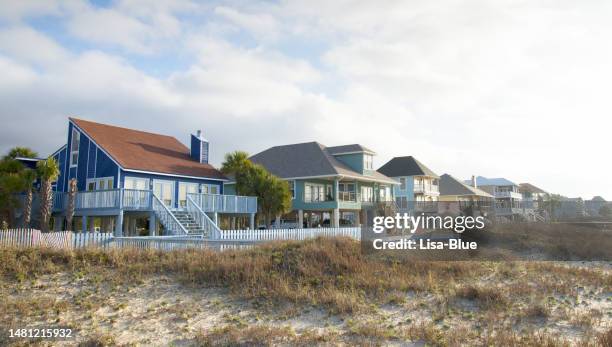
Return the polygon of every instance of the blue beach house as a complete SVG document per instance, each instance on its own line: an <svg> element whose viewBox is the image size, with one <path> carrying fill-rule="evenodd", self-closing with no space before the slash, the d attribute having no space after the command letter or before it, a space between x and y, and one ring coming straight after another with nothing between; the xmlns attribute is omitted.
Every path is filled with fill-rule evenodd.
<svg viewBox="0 0 612 347"><path fill-rule="evenodd" d="M227 180L222 173L209 163L209 142L204 139L200 130L190 136L190 149L173 137L87 121L81 119L69 118L66 144L52 155L59 163L61 173L54 187L53 212L54 230L64 230L68 201L69 181L76 180L75 230L97 230L105 232L114 232L116 236L201 234L212 236L219 228L219 219L223 216L245 216L250 219L250 226L254 227L254 216L257 211L257 202L255 197L223 195L223 183Z"/></svg>

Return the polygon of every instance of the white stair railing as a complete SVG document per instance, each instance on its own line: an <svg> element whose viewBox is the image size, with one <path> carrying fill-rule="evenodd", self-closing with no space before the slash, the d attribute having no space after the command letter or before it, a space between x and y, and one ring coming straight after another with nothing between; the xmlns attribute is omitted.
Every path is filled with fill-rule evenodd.
<svg viewBox="0 0 612 347"><path fill-rule="evenodd" d="M188 214L189 212L196 222L205 233L209 237L213 239L219 239L221 230L203 211L197 203L188 194L186 207Z"/></svg>
<svg viewBox="0 0 612 347"><path fill-rule="evenodd" d="M163 226L173 235L188 234L188 230L182 225L174 215L162 201L153 193L152 207L157 217L160 221Z"/></svg>

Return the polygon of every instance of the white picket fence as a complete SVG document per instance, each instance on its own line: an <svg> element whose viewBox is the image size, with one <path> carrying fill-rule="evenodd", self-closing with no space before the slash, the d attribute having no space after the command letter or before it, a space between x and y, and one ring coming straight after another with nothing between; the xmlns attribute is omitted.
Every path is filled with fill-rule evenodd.
<svg viewBox="0 0 612 347"><path fill-rule="evenodd" d="M0 246L9 247L47 247L61 249L72 249L88 247L99 247L108 248L113 237L111 233L75 233L68 231L43 233L39 230L31 229L11 229L0 231Z"/></svg>
<svg viewBox="0 0 612 347"><path fill-rule="evenodd" d="M110 233L75 233L67 231L46 233L33 229L15 229L0 231L0 247L48 247L60 249L75 249L89 247L114 248L127 248L168 250L193 248L198 249L213 249L217 250L240 249L248 248L262 242L278 240L303 240L320 236L332 237L339 236L345 236L360 240L361 228L313 228L309 229L282 229L260 230L222 230L219 239L206 239L195 236L157 236L135 237L115 237Z"/></svg>
<svg viewBox="0 0 612 347"><path fill-rule="evenodd" d="M323 236L327 237L344 236L353 238L359 240L361 239L361 228L357 227L346 227L344 228L317 228L295 229L276 229L254 230L222 230L220 233L220 240L260 241L287 240L301 240Z"/></svg>
<svg viewBox="0 0 612 347"><path fill-rule="evenodd" d="M118 248L125 248L148 249L168 251L180 249L199 249L226 250L251 248L257 244L257 242L248 241L214 240L199 238L175 237L162 237L115 237L113 240L113 247Z"/></svg>

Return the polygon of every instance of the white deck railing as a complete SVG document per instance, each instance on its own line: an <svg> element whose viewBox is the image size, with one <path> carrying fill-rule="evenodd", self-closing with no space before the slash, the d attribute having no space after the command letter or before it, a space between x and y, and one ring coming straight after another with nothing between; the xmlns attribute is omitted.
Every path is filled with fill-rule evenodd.
<svg viewBox="0 0 612 347"><path fill-rule="evenodd" d="M248 214L253 213L257 213L257 198L248 196L225 195L213 194L188 194L199 207L206 213L243 213Z"/></svg>
<svg viewBox="0 0 612 347"><path fill-rule="evenodd" d="M109 190L82 191L76 193L75 204L75 209L117 209L122 208L138 210L151 210L152 204L152 192L148 190L115 189ZM62 192L55 192L53 198L53 206L54 210L62 210L67 207L68 199L68 193Z"/></svg>
<svg viewBox="0 0 612 347"><path fill-rule="evenodd" d="M127 209L138 210L150 210L152 205L152 191L148 190L143 190L123 189L123 200L122 204L123 208Z"/></svg>
<svg viewBox="0 0 612 347"><path fill-rule="evenodd" d="M187 196L186 209L194 219L198 225L204 232L208 237L217 239L219 236L220 229L203 211L194 201L191 196Z"/></svg>

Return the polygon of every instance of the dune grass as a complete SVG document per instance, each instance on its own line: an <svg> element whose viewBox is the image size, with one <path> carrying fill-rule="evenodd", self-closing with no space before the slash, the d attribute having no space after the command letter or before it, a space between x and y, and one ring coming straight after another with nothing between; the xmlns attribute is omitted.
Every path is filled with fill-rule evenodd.
<svg viewBox="0 0 612 347"><path fill-rule="evenodd" d="M535 327L562 319L575 325L582 345L605 346L610 340L610 312L585 311L578 317L574 312L586 289L596 295L611 293L612 277L609 272L597 268L575 267L549 262L419 262L361 254L359 242L343 238L320 238L298 242L275 242L248 250L221 252L190 250L167 252L143 251L129 249L105 251L93 249L62 251L47 249L3 249L0 253L0 280L3 287L15 289L40 277L61 273L96 284L100 287L137 286L149 279L162 275L192 289L217 287L226 289L236 298L259 304L275 313L288 304L301 308L316 307L342 318L344 331L319 333L304 331L299 333L275 326L249 325L239 329L234 322L215 330L203 331L194 338L194 344L219 345L215 341L225 341L227 345L240 345L249 341L264 345L280 343L367 343L379 344L384 341L423 340L436 345L477 344L494 345L503 344L533 346L544 344L563 346L568 342L555 334L539 332ZM71 301L29 298L26 302L5 298L0 301L0 312L5 312L4 320L11 315L42 317L55 311L65 311L77 303L79 311L89 309L94 312L104 305L104 301L97 299L99 288L87 293L84 288L80 293L84 298L74 297ZM380 322L381 312L387 307L426 312L426 321ZM366 324L349 324L351 318L360 316L375 317ZM186 322L196 314L183 307L181 313ZM468 327L458 328L464 321Z"/></svg>

